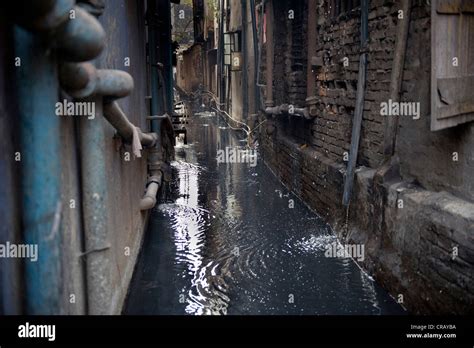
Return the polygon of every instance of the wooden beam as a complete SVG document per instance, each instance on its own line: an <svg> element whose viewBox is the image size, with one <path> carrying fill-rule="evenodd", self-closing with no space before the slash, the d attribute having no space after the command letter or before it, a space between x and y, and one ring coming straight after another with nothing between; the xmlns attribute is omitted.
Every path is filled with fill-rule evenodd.
<svg viewBox="0 0 474 348"><path fill-rule="evenodd" d="M392 67L389 98L394 102L399 102L400 98L400 92L403 78L403 74L406 51L408 36L411 13L411 0L402 0L400 9L403 11L404 17L400 20L397 27L397 32L396 43ZM389 160L395 152L396 137L399 121L398 116L391 116L385 119L384 140L384 154L385 160Z"/></svg>
<svg viewBox="0 0 474 348"><path fill-rule="evenodd" d="M360 137L360 133L362 121L365 97L367 66L367 53L365 52L368 40L368 0L361 0L361 52L359 66L357 91L355 112L352 124L352 131L350 152L349 157L344 184L343 203L344 206L348 206L350 201L353 186L355 165L356 167Z"/></svg>

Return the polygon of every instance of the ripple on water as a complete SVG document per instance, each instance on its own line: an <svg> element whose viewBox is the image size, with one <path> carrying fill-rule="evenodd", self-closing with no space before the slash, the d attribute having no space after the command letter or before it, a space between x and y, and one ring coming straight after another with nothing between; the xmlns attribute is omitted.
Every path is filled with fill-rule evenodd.
<svg viewBox="0 0 474 348"><path fill-rule="evenodd" d="M194 119L199 125L193 130L198 134L188 146L182 146L177 153L178 160L172 162L175 180L171 183L173 197L166 203L160 204L154 212L161 215L152 232L157 237L154 248L165 257L145 270L152 272L146 276L151 280L158 272L167 281L166 285L144 280L142 291L157 291L156 298L166 307L164 314L226 315L225 314L377 314L388 312L386 302L390 300L365 273L361 272L351 258L326 258L325 252L337 239L330 227L286 190L259 161L255 168L237 164L217 167L214 156L216 143L221 147L240 144L226 129L215 126L212 113L201 113ZM294 209L289 209L288 201L294 199ZM292 295L295 301L288 301ZM210 125L203 129L202 124Z"/></svg>

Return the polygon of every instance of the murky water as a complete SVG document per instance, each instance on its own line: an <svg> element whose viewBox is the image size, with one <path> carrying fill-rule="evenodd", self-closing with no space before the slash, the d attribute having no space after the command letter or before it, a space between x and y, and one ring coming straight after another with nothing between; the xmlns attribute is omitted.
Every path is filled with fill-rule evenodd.
<svg viewBox="0 0 474 348"><path fill-rule="evenodd" d="M404 311L349 258L333 258L325 256L325 251L336 240L326 224L283 187L257 156L257 166L252 163L217 163L218 151L229 147L234 150L243 149L246 143L235 135L217 115L202 114L194 116L188 138L188 145L178 146L173 166L175 177L170 189L171 195L153 211L137 268L133 278L125 314L391 314L400 314ZM252 162L243 156L232 158L227 155L227 160Z"/></svg>

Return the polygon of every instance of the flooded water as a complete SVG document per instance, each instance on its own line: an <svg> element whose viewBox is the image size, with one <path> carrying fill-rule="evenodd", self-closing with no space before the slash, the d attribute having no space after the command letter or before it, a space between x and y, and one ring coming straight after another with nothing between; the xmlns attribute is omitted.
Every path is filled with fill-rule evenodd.
<svg viewBox="0 0 474 348"><path fill-rule="evenodd" d="M142 252L134 275L124 314L188 314L192 315L221 314L401 314L404 310L359 268L351 258L326 257L325 252L336 240L328 226L281 185L258 156L256 163L247 156L238 156L238 149L243 150L246 144L245 139L239 139L219 116L202 113L194 116L188 135L188 145L179 145L176 150L176 160L173 164L174 176L167 198L152 213ZM228 150L223 159L228 163L218 163L218 157L227 146Z"/></svg>

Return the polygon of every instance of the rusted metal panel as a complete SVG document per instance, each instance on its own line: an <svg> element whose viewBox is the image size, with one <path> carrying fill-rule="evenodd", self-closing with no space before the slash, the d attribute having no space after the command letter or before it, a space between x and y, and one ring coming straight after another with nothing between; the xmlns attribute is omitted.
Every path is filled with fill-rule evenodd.
<svg viewBox="0 0 474 348"><path fill-rule="evenodd" d="M105 139L102 149L106 163L105 167L107 200L105 204L108 208L106 221L109 234L108 242L112 246L110 250L101 252L109 255L109 269L103 268L103 274L111 288L106 298L107 306L92 309L92 313L102 310L115 314L120 312L120 308L123 302L134 265L141 239L145 220L139 208L147 175L145 157L132 159L128 162L124 160L125 152L131 149L122 146L118 147L114 139L115 130L102 119L102 124L96 126L102 128L102 135ZM143 130L147 130L149 126L146 117L148 113L146 97L149 93L147 89L146 58L145 45L146 39L145 12L144 1L137 1L117 0L106 4L104 13L99 19L106 33L107 46L99 59L95 62L97 68L124 70L134 78L134 88L131 94L126 98L120 99L118 103L131 122ZM130 256L126 256L123 251L125 247L130 247Z"/></svg>
<svg viewBox="0 0 474 348"><path fill-rule="evenodd" d="M434 0L432 8L432 57L431 130L439 130L451 127L474 120L474 105L472 101L474 88L474 46L472 42L474 35L474 17L473 13L474 1L448 1Z"/></svg>

